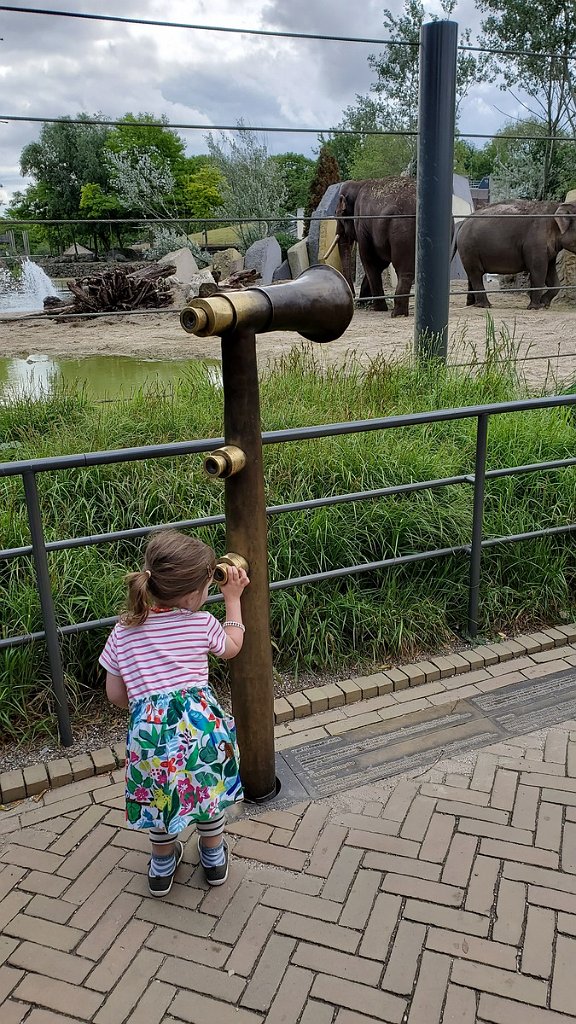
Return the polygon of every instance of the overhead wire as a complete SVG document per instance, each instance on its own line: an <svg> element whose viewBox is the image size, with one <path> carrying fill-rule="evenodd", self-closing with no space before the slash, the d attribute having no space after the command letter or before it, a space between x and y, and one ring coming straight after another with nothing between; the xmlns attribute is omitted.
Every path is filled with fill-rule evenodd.
<svg viewBox="0 0 576 1024"><path fill-rule="evenodd" d="M0 121L11 122L87 125L96 125L137 128L162 127L168 129L188 130L246 132L300 134L321 134L367 136L398 136L417 137L420 133L414 129L358 129L334 127L313 127L259 126L240 124L231 125L223 124L190 123L149 121L133 121L93 118L48 117L16 115L0 113ZM498 140L554 142L576 142L576 137L538 134L532 135L507 133L498 135ZM458 132L458 139L481 139L492 138L492 133L480 133Z"/></svg>
<svg viewBox="0 0 576 1024"><path fill-rule="evenodd" d="M116 23L136 26L214 32L280 38L298 39L328 42L341 42L382 46L403 46L417 49L420 43L403 40L375 37L347 36L323 33L298 32L273 29L259 29L169 21L157 19L132 18L125 16L28 7L19 7L1 4L0 11L89 21ZM486 47L461 44L458 49L465 52L477 52L500 56L520 56L532 58L536 55L532 51L510 48ZM576 59L564 53L560 53L543 51L537 54L538 58L561 59Z"/></svg>

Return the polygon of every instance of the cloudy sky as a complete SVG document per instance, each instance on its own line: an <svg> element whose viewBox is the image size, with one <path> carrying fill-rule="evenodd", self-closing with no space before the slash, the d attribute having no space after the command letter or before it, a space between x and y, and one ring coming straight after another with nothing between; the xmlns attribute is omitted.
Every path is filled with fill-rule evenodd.
<svg viewBox="0 0 576 1024"><path fill-rule="evenodd" d="M233 126L241 117L250 126L282 126L292 130L286 134L271 133L267 137L269 152L297 151L313 157L317 137L298 132L298 128L327 129L339 122L343 109L368 91L373 77L366 58L381 48L376 45L261 37L180 29L136 26L0 11L0 116L58 117L85 112L117 119L128 111L166 114L171 122ZM365 0L353 6L348 0L243 0L243 4L222 0L217 5L197 0L110 0L35 0L31 7L221 26L378 38L385 37L381 12L387 6L396 15L401 12L403 0ZM476 86L461 106L460 131L493 133L509 117L518 114L514 100L493 85ZM0 123L0 203L27 184L18 171L22 147L39 136L40 124ZM473 0L461 0L452 18L463 28L478 29L479 19ZM206 152L205 131L182 131L190 154ZM362 10L361 20L351 21L350 10ZM430 0L425 9L438 13L437 0Z"/></svg>

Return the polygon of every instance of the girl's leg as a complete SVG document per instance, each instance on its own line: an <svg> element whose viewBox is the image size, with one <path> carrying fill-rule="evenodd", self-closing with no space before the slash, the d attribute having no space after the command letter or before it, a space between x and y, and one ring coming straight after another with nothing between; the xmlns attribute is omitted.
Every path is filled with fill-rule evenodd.
<svg viewBox="0 0 576 1024"><path fill-rule="evenodd" d="M151 895L158 897L165 896L170 892L176 870L182 858L184 850L182 842L170 835L162 828L152 828L149 833L152 846L152 857L149 865L148 878L148 885Z"/></svg>
<svg viewBox="0 0 576 1024"><path fill-rule="evenodd" d="M207 880L211 884L221 884L227 878L227 850L223 837L226 817L222 814L206 822L197 822L196 826L199 838L198 843L201 863L205 871Z"/></svg>
<svg viewBox="0 0 576 1024"><path fill-rule="evenodd" d="M152 858L150 863L149 874L152 877L164 877L173 874L176 868L175 841L174 837L170 835L163 829L152 828L149 830L152 847Z"/></svg>

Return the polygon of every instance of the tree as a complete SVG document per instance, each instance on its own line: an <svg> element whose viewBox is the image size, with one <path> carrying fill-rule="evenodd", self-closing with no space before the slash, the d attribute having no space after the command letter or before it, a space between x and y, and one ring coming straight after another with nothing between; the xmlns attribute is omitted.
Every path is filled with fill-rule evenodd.
<svg viewBox="0 0 576 1024"><path fill-rule="evenodd" d="M320 151L314 174L310 186L308 201L305 212L306 224L309 225L309 217L318 206L328 187L342 180L338 164L327 145L323 145Z"/></svg>
<svg viewBox="0 0 576 1024"><path fill-rule="evenodd" d="M118 197L113 193L105 192L98 183L88 183L82 186L80 204L80 213L83 217L92 218L99 221L112 219L120 216L125 212ZM99 242L103 243L110 237L111 227L103 224L94 224L93 228L94 252L98 254ZM119 225L116 225L118 241L121 246L122 240Z"/></svg>
<svg viewBox="0 0 576 1024"><path fill-rule="evenodd" d="M369 55L368 63L376 75L368 97L357 97L357 106L348 108L338 128L358 126L359 135L345 144L349 155L347 171L350 177L356 177L363 164L359 151L368 146L367 163L378 168L376 156L378 149L362 131L367 129L403 134L404 150L408 155L405 169L415 170L419 91L419 44L421 28L427 13L421 0L404 0L403 12L396 18L388 8L383 11L384 30L392 42L382 53ZM459 49L457 60L456 91L457 115L459 105L472 83L477 80L482 71L483 59ZM401 148L394 150L389 146L382 146L382 153L386 158L385 167L373 176L379 177L391 172L386 168L397 165L395 161ZM443 17L449 17L455 8L457 0L439 0ZM471 33L467 30L460 35L460 45L468 45ZM429 15L432 21L438 20L438 15Z"/></svg>
<svg viewBox="0 0 576 1024"><path fill-rule="evenodd" d="M178 208L189 213L194 217L200 219L212 217L222 203L221 187L222 183L222 177L217 167L207 157L188 158L187 163L189 170L181 172L175 190L175 197Z"/></svg>
<svg viewBox="0 0 576 1024"><path fill-rule="evenodd" d="M210 217L222 201L219 190L220 174L208 156L189 157L185 156L185 143L175 130L169 129L166 117L154 118L150 113L128 113L109 136L107 143L107 163L110 170L111 186L121 204L134 216L177 218L181 216L200 218Z"/></svg>
<svg viewBox="0 0 576 1024"><path fill-rule="evenodd" d="M567 141L560 141L555 145L550 162L545 159L548 149L545 125L533 118L528 118L520 122L511 122L505 125L485 148L491 160L491 199L496 201L508 198L543 199L554 199L562 201L576 179L576 153L568 135L564 132ZM502 138L508 134L520 135L518 139Z"/></svg>
<svg viewBox="0 0 576 1024"><path fill-rule="evenodd" d="M480 44L501 51L491 56L489 70L492 80L499 79L503 90L520 90L527 100L512 92L515 99L524 106L530 118L544 126L543 135L556 137L568 128L574 132L576 125L576 14L574 0L534 0L529 5L522 0L476 0L477 9L488 15L482 23L483 34ZM531 198L545 198L553 189L553 168L559 143L550 138L541 146L542 172L539 193Z"/></svg>
<svg viewBox="0 0 576 1024"><path fill-rule="evenodd" d="M205 136L211 158L222 177L222 204L218 211L223 217L234 219L236 231L246 249L256 240L274 233L285 220L286 190L279 165L269 156L265 139L249 128L241 120L237 122L238 135L233 137L219 132L217 138L212 134Z"/></svg>
<svg viewBox="0 0 576 1024"><path fill-rule="evenodd" d="M364 144L358 151L352 164L350 177L354 179L373 178L379 178L389 176L398 176L404 173L412 158L413 150L411 140L405 136L393 135L371 135L366 137Z"/></svg>
<svg viewBox="0 0 576 1024"><path fill-rule="evenodd" d="M382 104L378 101L369 96L365 97L356 95L356 104L346 108L339 124L332 134L326 135L321 133L318 137L320 146L326 146L338 163L342 180L347 180L354 177L353 170L355 162L364 144L372 137L370 133L381 129L383 124Z"/></svg>
<svg viewBox="0 0 576 1024"><path fill-rule="evenodd" d="M25 146L20 157L21 174L33 177L34 181L22 198L25 203L29 194L36 215L43 219L73 219L79 217L82 185L93 182L108 190L108 174L103 155L110 128L99 123L99 115L78 114L79 124L73 124L69 117L55 123L43 125L38 140ZM11 209L16 210L14 203Z"/></svg>
<svg viewBox="0 0 576 1024"><path fill-rule="evenodd" d="M494 159L494 155L488 148L488 142L481 148L477 148L464 139L456 139L454 147L454 172L467 176L473 181L479 181L491 174Z"/></svg>
<svg viewBox="0 0 576 1024"><path fill-rule="evenodd" d="M146 112L136 114L128 113L121 118L121 123L110 132L107 142L107 148L110 152L122 154L135 154L154 151L162 162L168 164L173 174L176 175L179 167L185 160L185 143L175 130L170 129L167 117L163 115L159 118Z"/></svg>
<svg viewBox="0 0 576 1024"><path fill-rule="evenodd" d="M306 205L310 186L315 166L315 161L300 154L292 152L272 156L271 159L280 169L286 190L286 213L295 213L298 208Z"/></svg>
<svg viewBox="0 0 576 1024"><path fill-rule="evenodd" d="M107 157L111 187L123 207L132 213L155 217L173 217L177 215L173 194L176 186L176 182L168 162L152 147L148 150L128 152L108 152Z"/></svg>

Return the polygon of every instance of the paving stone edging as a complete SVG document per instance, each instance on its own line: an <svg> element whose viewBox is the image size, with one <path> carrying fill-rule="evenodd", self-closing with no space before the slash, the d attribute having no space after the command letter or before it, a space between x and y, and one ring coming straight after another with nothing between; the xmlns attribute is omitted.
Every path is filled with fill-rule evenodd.
<svg viewBox="0 0 576 1024"><path fill-rule="evenodd" d="M420 662L398 666L364 677L357 677L289 694L274 701L275 724L280 725L356 702L422 685L455 675L460 675L523 656L528 656L576 642L576 622L518 636L502 642L477 646L454 654L434 656ZM93 776L109 773L125 764L125 747L123 741L106 747L69 758L63 757L55 760L5 772L0 774L0 803L8 804Z"/></svg>

